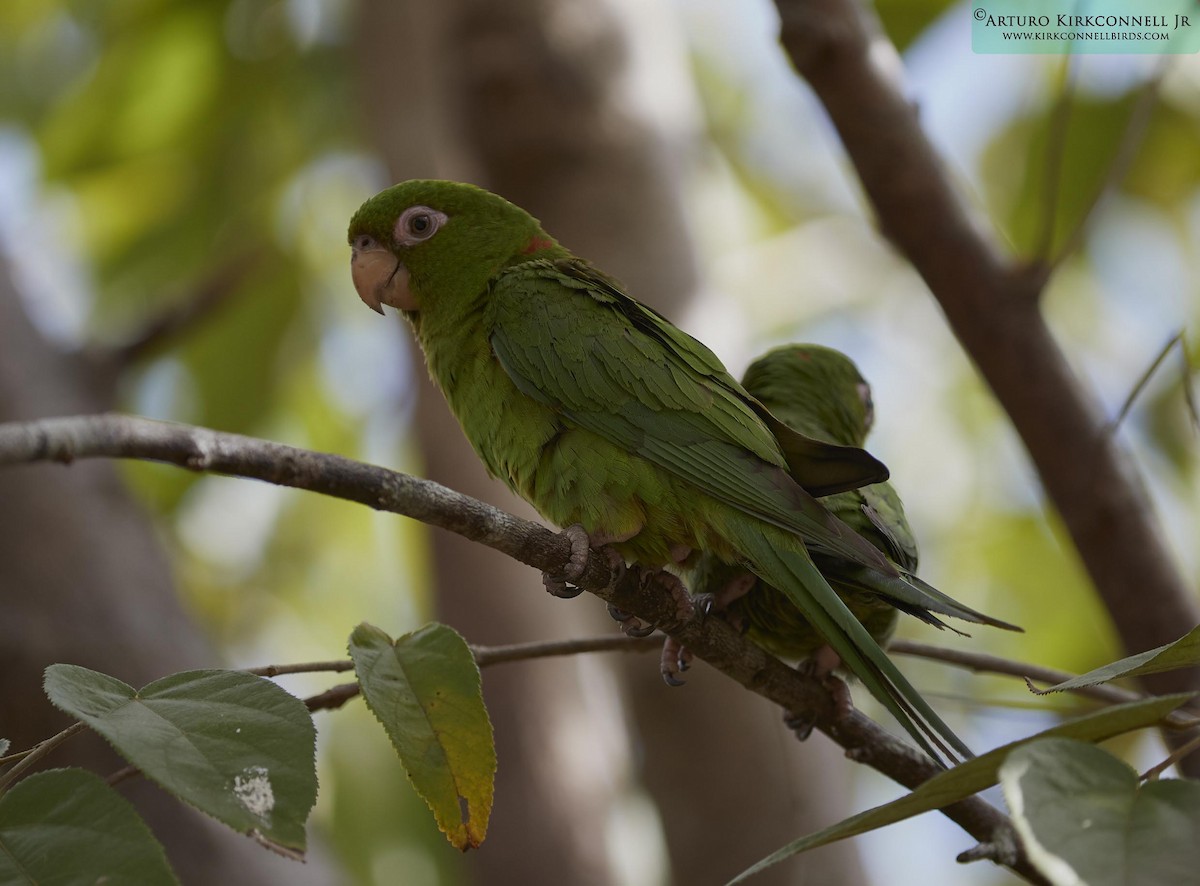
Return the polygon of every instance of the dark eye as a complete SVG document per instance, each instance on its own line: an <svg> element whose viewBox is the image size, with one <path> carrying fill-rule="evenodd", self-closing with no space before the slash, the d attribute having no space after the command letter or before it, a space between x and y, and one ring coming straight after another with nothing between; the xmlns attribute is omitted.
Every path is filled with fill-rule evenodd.
<svg viewBox="0 0 1200 886"><path fill-rule="evenodd" d="M397 221L395 229L395 236L397 244L401 246L411 246L429 239L437 232L447 219L445 214L435 209L422 205L410 207L403 212Z"/></svg>

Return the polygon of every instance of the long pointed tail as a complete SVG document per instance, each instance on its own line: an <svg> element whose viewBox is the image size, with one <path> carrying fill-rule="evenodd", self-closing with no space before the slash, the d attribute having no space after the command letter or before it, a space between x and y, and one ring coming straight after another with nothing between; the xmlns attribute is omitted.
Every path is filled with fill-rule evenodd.
<svg viewBox="0 0 1200 886"><path fill-rule="evenodd" d="M974 755L908 681L862 625L850 612L817 569L798 538L775 527L740 514L729 514L725 536L741 554L751 570L786 594L821 634L847 667L895 718L923 750L941 763L943 754L953 762L956 757L969 758Z"/></svg>

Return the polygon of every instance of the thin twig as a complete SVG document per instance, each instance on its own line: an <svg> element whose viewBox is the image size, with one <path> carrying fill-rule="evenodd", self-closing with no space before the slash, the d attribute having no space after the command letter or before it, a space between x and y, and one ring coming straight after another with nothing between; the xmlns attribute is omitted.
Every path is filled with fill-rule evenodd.
<svg viewBox="0 0 1200 886"><path fill-rule="evenodd" d="M246 673L267 678L290 674L332 672L338 673L353 670L353 662L347 659L343 660L299 663L284 665L270 665L253 668L243 669Z"/></svg>
<svg viewBox="0 0 1200 886"><path fill-rule="evenodd" d="M1188 363L1186 349L1183 344L1184 340L1184 331L1182 329L1169 339L1165 346L1160 350L1149 367L1139 378L1127 397L1117 415L1109 425L1109 433L1115 433L1119 428L1132 408L1135 401L1147 385L1154 374L1167 357L1173 347L1179 345L1184 354L1185 368ZM1189 380L1185 372L1185 399L1190 398L1190 389Z"/></svg>
<svg viewBox="0 0 1200 886"><path fill-rule="evenodd" d="M1200 749L1200 735L1176 748L1162 761L1141 774L1140 779L1144 781L1156 779L1168 768Z"/></svg>
<svg viewBox="0 0 1200 886"><path fill-rule="evenodd" d="M321 693L305 698L304 702L309 711L326 710L333 710L339 708L360 694L360 685L356 682L339 684Z"/></svg>
<svg viewBox="0 0 1200 886"><path fill-rule="evenodd" d="M143 775L142 770L138 767L133 765L129 765L116 771L108 776L105 781L111 788L125 781Z"/></svg>
<svg viewBox="0 0 1200 886"><path fill-rule="evenodd" d="M26 772L60 745L73 736L87 728L85 724L77 722L62 731L41 742L33 748L15 765L9 770L0 776L0 794L4 791Z"/></svg>
<svg viewBox="0 0 1200 886"><path fill-rule="evenodd" d="M559 641L533 642L500 646L490 646L474 645L470 647L480 668L496 664L535 659L545 657L575 655L583 653L612 651L629 652L647 652L661 649L664 639L660 634L642 638L632 638L618 634Z"/></svg>
<svg viewBox="0 0 1200 886"><path fill-rule="evenodd" d="M963 651L897 639L887 646L890 653L905 655L951 664L978 673L990 673L1055 684L1067 681L1079 675L1059 670L1012 660L983 653ZM1098 684L1069 690L1074 694L1112 704L1118 704L1145 699L1146 695L1110 685ZM1195 728L1200 722L1197 717L1176 711L1166 718L1163 723L1177 729Z"/></svg>
<svg viewBox="0 0 1200 886"><path fill-rule="evenodd" d="M469 645L478 666L482 668L491 665L546 657L575 655L584 653L609 651L642 652L660 649L663 641L662 635L643 638L631 638L619 634L554 641L539 641L499 646ZM265 666L243 669L247 673L268 678L283 675L303 673L344 672L354 670L353 661L343 660Z"/></svg>
<svg viewBox="0 0 1200 886"><path fill-rule="evenodd" d="M1200 409L1198 405L1197 397L1191 381L1192 369L1191 356L1185 336L1181 336L1181 347L1184 357L1184 365L1182 371L1182 384L1185 401L1191 420L1192 429L1200 434Z"/></svg>

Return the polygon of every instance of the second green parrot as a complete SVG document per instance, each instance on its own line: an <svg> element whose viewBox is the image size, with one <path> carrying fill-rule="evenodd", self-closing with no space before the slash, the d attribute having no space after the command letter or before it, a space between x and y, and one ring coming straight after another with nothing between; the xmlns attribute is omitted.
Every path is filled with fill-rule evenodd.
<svg viewBox="0 0 1200 886"><path fill-rule="evenodd" d="M813 555L832 555L861 567L860 581L899 595L924 593L919 584L813 498L887 479L886 468L861 449L824 443L790 430L741 387L709 349L624 292L620 285L562 247L524 210L485 190L455 182L416 180L396 185L367 200L350 221L352 279L362 300L381 314L384 303L396 307L412 325L432 376L487 469L559 526L581 525L593 546L610 545L623 559L647 567L688 566L704 551L745 566L785 594L846 665L928 753L969 756L970 751L904 677L813 564Z"/></svg>
<svg viewBox="0 0 1200 886"><path fill-rule="evenodd" d="M772 350L752 363L742 379L746 390L791 428L816 439L848 446L862 446L875 417L870 389L853 362L839 351L818 345L789 345ZM811 660L827 645L823 636L787 595L735 563L723 562L712 554L701 557L691 575L692 588L748 631L750 638L782 659ZM895 595L863 576L863 566L830 552L815 550L812 557L817 568L876 642L885 646L893 633L901 610L941 628L945 626L935 613L1005 628L1013 627L968 608L921 582L918 593ZM900 498L887 481L823 497L820 503L910 576L918 566L917 544L906 519Z"/></svg>

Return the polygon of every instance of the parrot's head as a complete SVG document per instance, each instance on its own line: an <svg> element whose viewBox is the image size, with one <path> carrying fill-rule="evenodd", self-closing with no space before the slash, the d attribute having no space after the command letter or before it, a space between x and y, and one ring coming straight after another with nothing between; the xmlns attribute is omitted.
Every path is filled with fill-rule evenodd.
<svg viewBox="0 0 1200 886"><path fill-rule="evenodd" d="M362 301L381 314L383 305L391 305L414 317L419 312L475 298L484 291L487 281L508 264L550 250L563 251L528 213L498 196L474 186L456 182L433 180L412 180L395 185L367 200L351 219L348 234L353 282Z"/></svg>
<svg viewBox="0 0 1200 886"><path fill-rule="evenodd" d="M874 408L870 387L851 360L839 351L815 344L793 344L774 349L758 359L746 370L743 386L780 419L799 430L842 445L862 447L873 423Z"/></svg>

